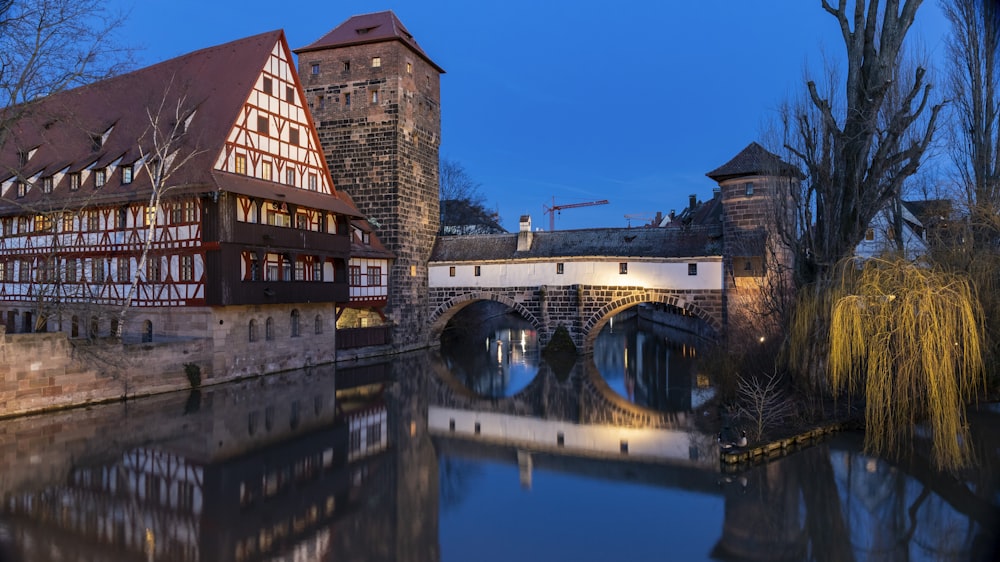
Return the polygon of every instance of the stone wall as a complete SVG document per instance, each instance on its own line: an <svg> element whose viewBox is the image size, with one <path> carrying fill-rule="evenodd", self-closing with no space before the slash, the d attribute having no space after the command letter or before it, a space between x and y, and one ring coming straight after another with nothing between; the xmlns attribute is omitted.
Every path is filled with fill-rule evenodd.
<svg viewBox="0 0 1000 562"><path fill-rule="evenodd" d="M661 303L679 308L702 320L721 336L723 328L723 294L716 290L673 290L607 286L572 285L558 286L494 288L464 287L432 288L430 292L430 329L425 330L431 339L438 338L450 318L467 305L480 300L493 300L508 306L532 324L538 332L540 345L546 345L557 328L564 326L581 352L588 353L604 324L618 312L641 303Z"/></svg>
<svg viewBox="0 0 1000 562"><path fill-rule="evenodd" d="M396 255L390 268L386 315L394 327L393 342L399 350L426 346L420 331L427 316L427 264L439 224L438 150L440 142L440 84L439 71L399 41L384 41L302 53L299 58L300 74L335 187L349 194L361 212L371 219L379 240ZM377 68L371 63L376 56L380 60Z"/></svg>

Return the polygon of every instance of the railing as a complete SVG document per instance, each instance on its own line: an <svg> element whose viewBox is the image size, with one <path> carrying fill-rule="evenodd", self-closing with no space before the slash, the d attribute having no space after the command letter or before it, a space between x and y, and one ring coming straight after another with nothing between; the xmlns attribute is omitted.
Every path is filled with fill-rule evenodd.
<svg viewBox="0 0 1000 562"><path fill-rule="evenodd" d="M391 343L391 326L386 325L382 326L359 328L337 329L336 338L336 345L338 349L348 349L381 345L386 345Z"/></svg>

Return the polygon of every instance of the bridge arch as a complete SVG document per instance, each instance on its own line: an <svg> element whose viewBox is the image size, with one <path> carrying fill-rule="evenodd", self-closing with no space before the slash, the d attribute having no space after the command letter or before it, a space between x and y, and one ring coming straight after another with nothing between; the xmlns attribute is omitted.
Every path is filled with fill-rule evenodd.
<svg viewBox="0 0 1000 562"><path fill-rule="evenodd" d="M544 327L535 314L522 304L505 295L489 291L473 291L452 297L434 309L428 319L430 343L439 342L441 336L449 321L459 312L467 306L479 301L494 301L509 307L530 323L533 329L540 333L544 332Z"/></svg>
<svg viewBox="0 0 1000 562"><path fill-rule="evenodd" d="M720 337L723 329L722 320L708 310L681 293L668 291L646 290L639 290L629 295L623 296L602 305L584 320L581 326L581 331L583 335L583 352L589 354L593 352L594 343L604 325L615 315L634 306L645 303L658 303L681 309L704 322L711 330L715 338Z"/></svg>

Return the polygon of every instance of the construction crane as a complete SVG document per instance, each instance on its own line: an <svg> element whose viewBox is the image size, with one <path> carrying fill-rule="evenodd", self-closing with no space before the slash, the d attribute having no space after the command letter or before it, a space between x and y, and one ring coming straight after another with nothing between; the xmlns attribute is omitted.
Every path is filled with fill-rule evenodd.
<svg viewBox="0 0 1000 562"><path fill-rule="evenodd" d="M543 204L544 214L549 214L550 222L550 231L554 231L555 219L556 212L561 212L561 210L575 208L609 204L609 200L603 200L587 202L562 205L555 205L554 197L552 197L552 207Z"/></svg>
<svg viewBox="0 0 1000 562"><path fill-rule="evenodd" d="M627 228L631 228L631 221L633 220L642 221L648 224L654 217L650 215L646 214L627 214L623 216L627 221Z"/></svg>

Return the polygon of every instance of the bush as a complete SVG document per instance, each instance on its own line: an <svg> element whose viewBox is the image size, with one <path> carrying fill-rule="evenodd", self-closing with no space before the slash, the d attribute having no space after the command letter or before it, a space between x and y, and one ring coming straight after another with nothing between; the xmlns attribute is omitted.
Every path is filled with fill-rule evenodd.
<svg viewBox="0 0 1000 562"><path fill-rule="evenodd" d="M189 381L191 388L199 388L201 384L201 369L199 365L195 363L185 363L184 366L185 373Z"/></svg>

